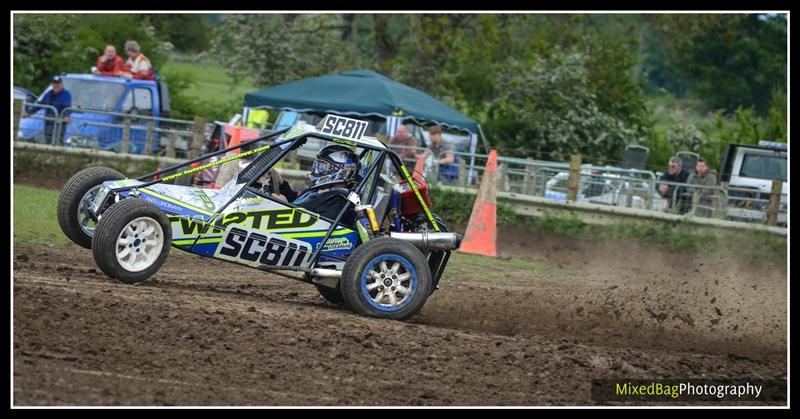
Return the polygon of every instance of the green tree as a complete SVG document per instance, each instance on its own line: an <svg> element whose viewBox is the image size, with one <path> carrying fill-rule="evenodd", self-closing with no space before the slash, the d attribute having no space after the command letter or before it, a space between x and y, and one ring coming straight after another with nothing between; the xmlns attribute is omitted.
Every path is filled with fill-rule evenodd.
<svg viewBox="0 0 800 419"><path fill-rule="evenodd" d="M71 15L63 14L14 14L13 44L14 84L25 87L36 92L40 92L46 88L52 75L64 72L88 69L87 64L91 62L89 57L78 44L71 41L76 38L77 30L77 18Z"/></svg>
<svg viewBox="0 0 800 419"><path fill-rule="evenodd" d="M217 33L212 41L211 53L224 63L232 77L237 77L245 72L252 77L257 84L267 86L278 84L293 80L351 69L362 64L354 45L341 41L341 33L345 25L340 15L290 14L267 14L257 15L237 14L223 16L219 27L226 29Z"/></svg>
<svg viewBox="0 0 800 419"><path fill-rule="evenodd" d="M637 128L601 109L601 102L592 88L591 77L587 68L588 59L583 53L573 52L562 57L540 58L532 70L528 63L512 63L502 72L499 84L501 95L491 106L486 127L490 137L496 139L500 153L522 156L538 155L542 157L563 160L576 153L595 158L619 160L625 145L638 142Z"/></svg>
<svg viewBox="0 0 800 419"><path fill-rule="evenodd" d="M172 43L177 51L198 53L205 50L209 47L211 35L211 28L202 14L187 14L151 14L145 15L159 34Z"/></svg>
<svg viewBox="0 0 800 419"><path fill-rule="evenodd" d="M787 24L786 15L740 14L716 14L712 15L660 15L652 19L654 32L664 47L668 58L668 70L687 82L689 93L704 100L710 109L721 109L732 112L739 107L754 107L760 115L766 115L771 102L773 89L786 89L787 66Z"/></svg>

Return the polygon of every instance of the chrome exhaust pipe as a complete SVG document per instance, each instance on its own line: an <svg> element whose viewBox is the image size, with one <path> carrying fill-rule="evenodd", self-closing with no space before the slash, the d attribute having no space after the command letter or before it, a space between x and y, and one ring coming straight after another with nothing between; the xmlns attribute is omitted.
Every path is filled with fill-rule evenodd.
<svg viewBox="0 0 800 419"><path fill-rule="evenodd" d="M334 278L339 279L342 275L342 271L331 269L319 268L315 268L311 270L311 275L322 278Z"/></svg>
<svg viewBox="0 0 800 419"><path fill-rule="evenodd" d="M394 232L390 233L390 237L408 242L412 244L423 252L428 251L449 251L457 249L460 245L462 238L461 234L449 232L432 232L424 231L413 233Z"/></svg>

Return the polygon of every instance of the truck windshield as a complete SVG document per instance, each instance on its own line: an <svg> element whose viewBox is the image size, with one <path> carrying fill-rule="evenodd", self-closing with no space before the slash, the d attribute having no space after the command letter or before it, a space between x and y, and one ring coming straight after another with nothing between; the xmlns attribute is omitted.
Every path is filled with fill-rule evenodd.
<svg viewBox="0 0 800 419"><path fill-rule="evenodd" d="M117 83L97 81L98 80L85 80L64 78L64 88L70 92L72 99L72 107L110 111L113 111L118 102L125 90L125 85Z"/></svg>
<svg viewBox="0 0 800 419"><path fill-rule="evenodd" d="M747 153L744 156L740 172L740 176L761 179L786 181L787 177L787 158L784 156L769 156L761 154L755 154Z"/></svg>

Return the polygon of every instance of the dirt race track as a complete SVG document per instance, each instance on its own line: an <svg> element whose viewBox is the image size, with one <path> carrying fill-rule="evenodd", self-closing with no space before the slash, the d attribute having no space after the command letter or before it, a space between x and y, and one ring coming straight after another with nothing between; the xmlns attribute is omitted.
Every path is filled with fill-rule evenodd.
<svg viewBox="0 0 800 419"><path fill-rule="evenodd" d="M528 237L510 240L502 235L501 253L513 256L511 260L485 262L479 257L455 256L440 286L419 315L408 322L386 321L361 317L325 302L310 285L172 250L166 266L153 278L135 286L114 282L96 268L90 251L73 245L58 247L16 245L14 250L13 393L14 405L595 405L590 396L591 378L786 378L786 266L760 266L757 262L698 257L630 244L588 244ZM532 269L518 260L533 261L542 269Z"/></svg>

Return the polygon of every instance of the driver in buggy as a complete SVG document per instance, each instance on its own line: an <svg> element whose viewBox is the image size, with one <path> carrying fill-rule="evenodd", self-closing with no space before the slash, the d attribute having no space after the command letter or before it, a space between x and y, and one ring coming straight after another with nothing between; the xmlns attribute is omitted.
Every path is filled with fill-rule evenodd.
<svg viewBox="0 0 800 419"><path fill-rule="evenodd" d="M273 189L280 192L271 194L274 198L297 205L331 219L335 219L342 208L348 201L347 197L352 189L359 183L360 177L361 164L356 153L349 148L341 145L328 145L320 150L316 157L307 181L307 188L300 192L294 191L287 181L283 180L275 169L268 173L274 185L279 185ZM340 223L351 227L355 225L356 215L354 209L351 205L341 218Z"/></svg>

